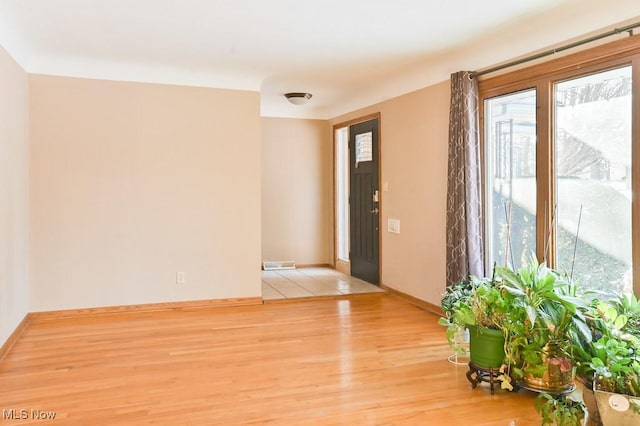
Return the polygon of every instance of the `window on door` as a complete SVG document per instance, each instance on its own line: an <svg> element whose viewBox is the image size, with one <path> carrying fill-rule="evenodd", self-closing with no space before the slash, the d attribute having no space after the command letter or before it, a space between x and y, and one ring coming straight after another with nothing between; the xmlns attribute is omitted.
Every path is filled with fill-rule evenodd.
<svg viewBox="0 0 640 426"><path fill-rule="evenodd" d="M508 264L517 268L532 255L571 275L583 290L596 290L615 294L630 293L634 291L633 252L640 249L640 242L632 239L632 224L640 212L631 199L635 180L633 159L638 153L633 147L633 77L640 69L634 69L634 64L640 65L640 42L638 48L629 58L614 57L609 63L600 57L597 64L584 63L568 72L566 65L558 71L549 64L547 72L539 71L539 77L533 84L529 81L516 82L517 71L502 80L498 77L480 84L484 130L483 135L486 255L489 271L494 264ZM539 65L529 69L541 69Z"/></svg>

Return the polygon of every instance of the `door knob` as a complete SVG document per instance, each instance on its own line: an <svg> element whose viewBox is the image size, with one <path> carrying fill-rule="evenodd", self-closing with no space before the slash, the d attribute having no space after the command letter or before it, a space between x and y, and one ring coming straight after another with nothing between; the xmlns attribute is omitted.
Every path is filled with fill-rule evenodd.
<svg viewBox="0 0 640 426"><path fill-rule="evenodd" d="M377 207L375 208L374 209L370 211L370 213L374 213L375 214L379 213L379 209Z"/></svg>

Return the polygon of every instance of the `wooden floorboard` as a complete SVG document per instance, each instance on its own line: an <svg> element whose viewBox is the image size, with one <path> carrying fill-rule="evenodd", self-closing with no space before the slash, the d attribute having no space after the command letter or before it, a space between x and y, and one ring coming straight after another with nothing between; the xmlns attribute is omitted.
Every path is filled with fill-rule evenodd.
<svg viewBox="0 0 640 426"><path fill-rule="evenodd" d="M513 395L500 390L493 396L485 383L473 390L465 378L466 368L448 363L449 349L436 316L391 295L360 296L343 299L307 300L291 303L181 311L138 313L58 320L30 323L0 365L0 415L19 414L25 409L29 418L21 420L0 420L2 424L43 424L98 425L102 424L221 425L273 424L278 425L537 425L541 423L532 405L535 395L522 391ZM56 413L55 422L30 419L32 409Z"/></svg>

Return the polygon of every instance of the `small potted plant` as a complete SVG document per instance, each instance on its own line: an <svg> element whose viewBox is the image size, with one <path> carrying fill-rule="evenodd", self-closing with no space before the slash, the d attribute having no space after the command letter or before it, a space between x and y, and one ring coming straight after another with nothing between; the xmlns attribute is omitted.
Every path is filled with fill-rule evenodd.
<svg viewBox="0 0 640 426"><path fill-rule="evenodd" d="M593 417L601 419L605 424L628 425L640 425L640 304L634 295L622 296L610 302L597 302L590 313L593 338L591 342L576 341L573 352L579 374L584 378L585 387L592 386L596 404L588 404ZM590 392L585 388L584 394L586 401Z"/></svg>
<svg viewBox="0 0 640 426"><path fill-rule="evenodd" d="M448 298L449 294L445 293L443 307L446 316L439 320L440 324L447 327L447 339L454 349L461 350L455 338L456 333L463 329L469 329L470 335L470 358L472 363L483 368L499 368L504 362L504 333L502 326L509 311L509 306L504 293L491 279L471 276L467 281L458 285L458 289L452 289L451 293L463 295L452 303ZM456 292L466 286L470 286L465 294Z"/></svg>
<svg viewBox="0 0 640 426"><path fill-rule="evenodd" d="M561 426L576 426L585 424L586 420L586 409L584 405L581 401L576 401L565 395L553 396L547 393L541 393L536 399L535 406L536 410L541 414L542 420L542 426L552 425Z"/></svg>
<svg viewBox="0 0 640 426"><path fill-rule="evenodd" d="M464 344L469 343L469 332L464 321L460 318L459 307L468 303L468 301L476 286L475 278L470 276L465 279L447 288L441 300L441 306L444 316L439 319L439 324L447 327L446 334L447 339L451 346L454 350L456 355L467 355L467 348Z"/></svg>

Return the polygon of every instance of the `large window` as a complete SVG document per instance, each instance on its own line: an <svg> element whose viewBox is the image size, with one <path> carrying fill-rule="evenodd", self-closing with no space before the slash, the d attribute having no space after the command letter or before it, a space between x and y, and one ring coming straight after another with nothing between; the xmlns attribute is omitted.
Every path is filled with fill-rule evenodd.
<svg viewBox="0 0 640 426"><path fill-rule="evenodd" d="M485 117L486 115L485 139L487 146L485 158L486 194L486 217L487 249L491 263L509 264L519 268L536 248L536 95L535 89L493 98L486 101Z"/></svg>
<svg viewBox="0 0 640 426"><path fill-rule="evenodd" d="M640 281L633 273L634 254L640 253L640 238L633 238L633 229L640 225L640 206L633 201L632 190L639 187L640 176L633 161L640 153L640 127L633 128L632 117L637 116L640 93L634 93L634 79L640 91L640 36L631 38L480 82L481 116L484 127L483 138L486 254L488 271L497 263L518 267L532 254L556 268L567 271L583 289L599 290L614 294L640 292Z"/></svg>
<svg viewBox="0 0 640 426"><path fill-rule="evenodd" d="M557 265L561 268L574 273L573 277L584 286L597 290L612 291L616 293L631 292L632 286L631 193L631 110L631 66L626 66L557 83L554 90L555 118L554 134L555 140L555 183L557 190Z"/></svg>

